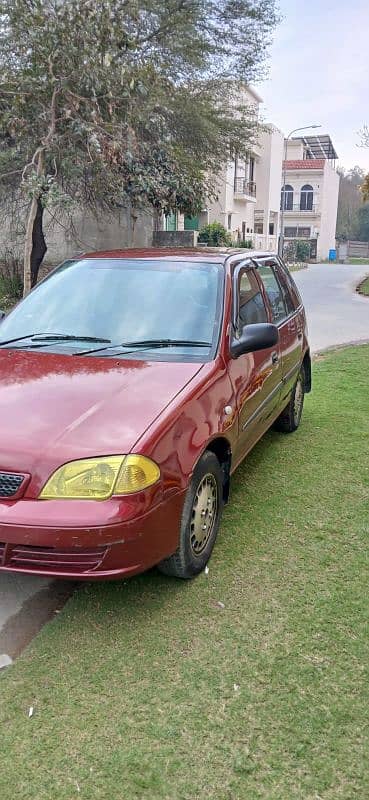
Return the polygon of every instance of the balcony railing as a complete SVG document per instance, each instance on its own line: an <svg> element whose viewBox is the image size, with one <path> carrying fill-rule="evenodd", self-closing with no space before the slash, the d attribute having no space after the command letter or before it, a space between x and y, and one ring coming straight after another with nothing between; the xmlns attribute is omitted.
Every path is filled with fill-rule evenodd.
<svg viewBox="0 0 369 800"><path fill-rule="evenodd" d="M289 213L287 212L294 213L298 212L305 213L315 213L318 209L316 204L312 204L308 207L304 207L299 203L291 205L289 207L285 207L284 214Z"/></svg>
<svg viewBox="0 0 369 800"><path fill-rule="evenodd" d="M234 193L239 195L252 197L255 198L256 196L256 184L247 180L244 178L236 177L234 184Z"/></svg>

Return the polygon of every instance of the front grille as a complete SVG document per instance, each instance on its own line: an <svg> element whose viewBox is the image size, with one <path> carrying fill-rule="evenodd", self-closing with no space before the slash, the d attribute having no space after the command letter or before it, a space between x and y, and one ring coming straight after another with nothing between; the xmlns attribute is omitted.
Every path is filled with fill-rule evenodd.
<svg viewBox="0 0 369 800"><path fill-rule="evenodd" d="M17 494L25 478L25 476L21 474L17 474L2 472L0 472L0 497L11 497Z"/></svg>
<svg viewBox="0 0 369 800"><path fill-rule="evenodd" d="M84 549L66 550L49 547L41 547L25 545L12 545L5 565L13 568L28 569L60 573L83 573L94 569L99 566L106 552L107 547L99 547L88 549ZM1 562L1 549L0 551L0 564Z"/></svg>

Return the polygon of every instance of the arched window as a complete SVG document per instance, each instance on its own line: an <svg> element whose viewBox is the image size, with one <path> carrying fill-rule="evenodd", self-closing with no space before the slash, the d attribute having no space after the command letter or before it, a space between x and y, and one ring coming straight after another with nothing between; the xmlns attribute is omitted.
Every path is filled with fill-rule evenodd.
<svg viewBox="0 0 369 800"><path fill-rule="evenodd" d="M292 186L290 185L285 185L284 190L284 210L287 210L292 211L293 209L293 197L294 191ZM282 211L283 201L283 188L282 186L281 195L281 209Z"/></svg>
<svg viewBox="0 0 369 800"><path fill-rule="evenodd" d="M300 211L313 211L313 187L310 185L304 185L301 190L300 201Z"/></svg>

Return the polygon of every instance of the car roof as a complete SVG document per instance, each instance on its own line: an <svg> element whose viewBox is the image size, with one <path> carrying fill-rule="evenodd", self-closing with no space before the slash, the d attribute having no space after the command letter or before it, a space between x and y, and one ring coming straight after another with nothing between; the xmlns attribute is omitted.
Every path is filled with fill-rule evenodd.
<svg viewBox="0 0 369 800"><path fill-rule="evenodd" d="M197 248L132 248L98 251L84 253L79 257L93 259L118 259L183 260L184 257L191 261L224 263L228 257L233 256L242 255L245 259L253 257L262 257L275 255L275 253L269 252L264 252L242 248L223 248L199 247Z"/></svg>

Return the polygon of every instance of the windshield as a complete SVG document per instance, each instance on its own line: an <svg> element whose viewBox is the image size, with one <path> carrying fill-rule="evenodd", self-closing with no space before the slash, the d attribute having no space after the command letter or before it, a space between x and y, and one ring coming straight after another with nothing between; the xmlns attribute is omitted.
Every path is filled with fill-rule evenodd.
<svg viewBox="0 0 369 800"><path fill-rule="evenodd" d="M221 269L218 264L135 259L83 259L78 261L63 263L5 318L0 328L0 345L18 349L36 349L51 352L84 353L99 356L126 355L121 345L131 352L137 347L134 357L146 358L152 344L152 356L161 360L179 357L206 361L214 352L218 340L222 286ZM92 341L106 343L93 345Z"/></svg>

